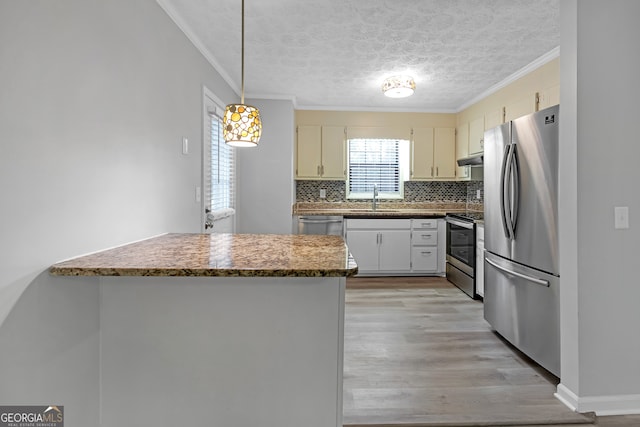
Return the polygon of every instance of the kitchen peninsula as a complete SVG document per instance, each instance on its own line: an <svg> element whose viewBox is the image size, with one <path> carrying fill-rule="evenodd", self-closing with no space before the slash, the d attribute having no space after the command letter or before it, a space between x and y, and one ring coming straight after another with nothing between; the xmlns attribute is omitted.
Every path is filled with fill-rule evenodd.
<svg viewBox="0 0 640 427"><path fill-rule="evenodd" d="M161 236L56 264L50 268L50 273L73 281L75 276L93 277L100 290L100 387L101 425L106 427L122 425L216 425L235 426L258 425L337 427L342 425L342 371L345 278L356 273L357 268L342 238L338 236L198 234L167 234Z"/></svg>

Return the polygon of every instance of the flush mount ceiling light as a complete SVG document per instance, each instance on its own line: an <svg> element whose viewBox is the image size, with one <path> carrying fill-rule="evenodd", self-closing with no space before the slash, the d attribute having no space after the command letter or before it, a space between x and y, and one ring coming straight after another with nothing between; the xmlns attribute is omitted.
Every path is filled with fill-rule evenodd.
<svg viewBox="0 0 640 427"><path fill-rule="evenodd" d="M253 147L257 146L261 135L262 125L259 110L255 107L244 104L244 5L244 0L242 0L242 19L241 74L241 99L240 104L230 104L226 106L223 122L223 136L226 143L231 146L238 147Z"/></svg>
<svg viewBox="0 0 640 427"><path fill-rule="evenodd" d="M400 98L407 97L413 94L416 86L415 82L413 78L409 76L393 76L384 80L382 87L382 90L385 96L393 98Z"/></svg>

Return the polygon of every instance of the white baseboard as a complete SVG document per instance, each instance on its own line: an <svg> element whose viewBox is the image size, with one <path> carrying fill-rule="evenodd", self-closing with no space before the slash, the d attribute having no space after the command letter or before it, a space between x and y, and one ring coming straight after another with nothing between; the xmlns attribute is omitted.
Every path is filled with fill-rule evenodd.
<svg viewBox="0 0 640 427"><path fill-rule="evenodd" d="M573 411L577 411L578 405L578 396L576 395L569 389L561 383L557 386L557 390L554 396Z"/></svg>
<svg viewBox="0 0 640 427"><path fill-rule="evenodd" d="M599 396L579 397L563 384L559 384L555 396L558 399L568 407L573 410L580 413L593 412L598 416L619 415L640 414L640 394L630 395L615 395Z"/></svg>

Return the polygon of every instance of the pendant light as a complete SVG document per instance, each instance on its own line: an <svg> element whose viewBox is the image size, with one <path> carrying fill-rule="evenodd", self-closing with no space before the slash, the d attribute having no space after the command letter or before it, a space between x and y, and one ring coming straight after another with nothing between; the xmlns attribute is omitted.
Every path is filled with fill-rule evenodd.
<svg viewBox="0 0 640 427"><path fill-rule="evenodd" d="M241 100L239 104L230 104L226 106L223 122L223 136L226 143L231 146L238 147L253 147L257 146L261 135L262 127L259 110L255 107L244 104L244 5L244 0L242 0L242 32L241 63Z"/></svg>

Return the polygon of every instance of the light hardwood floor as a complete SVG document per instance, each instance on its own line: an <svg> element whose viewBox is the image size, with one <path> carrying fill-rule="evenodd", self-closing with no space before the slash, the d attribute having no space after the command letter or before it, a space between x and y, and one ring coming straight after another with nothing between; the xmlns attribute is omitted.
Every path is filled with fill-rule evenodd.
<svg viewBox="0 0 640 427"><path fill-rule="evenodd" d="M486 425L518 426L539 425L593 424L596 417L574 413L553 396L558 379L539 367L493 332L483 318L481 302L472 300L443 278L350 278L347 282L345 322L344 397L344 425L394 425L451 426ZM640 417L600 417L597 424L609 427L640 425Z"/></svg>

